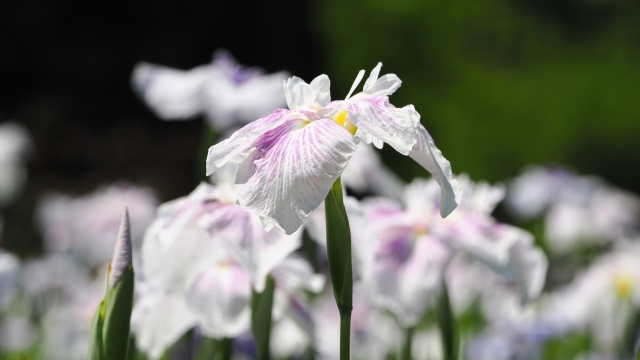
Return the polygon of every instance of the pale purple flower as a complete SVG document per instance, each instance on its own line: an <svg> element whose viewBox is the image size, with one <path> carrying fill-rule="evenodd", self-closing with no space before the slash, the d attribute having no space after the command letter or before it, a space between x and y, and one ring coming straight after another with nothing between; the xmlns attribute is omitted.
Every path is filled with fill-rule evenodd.
<svg viewBox="0 0 640 360"><path fill-rule="evenodd" d="M234 126L244 124L257 118L265 116L285 103L284 97L280 90L282 81L289 77L285 71L272 74L264 74L264 70L257 68L247 68L238 64L226 50L216 50L212 63L184 71L144 62L136 65L131 78L133 88L157 116L165 120L179 120L191 118L203 114L213 129L220 131L227 130Z"/></svg>
<svg viewBox="0 0 640 360"><path fill-rule="evenodd" d="M290 294L306 289L318 292L324 280L313 274L308 264L290 256L293 251L300 246L300 234L287 235L276 229L266 232L259 219L236 204L235 194L224 181L222 176L218 185L202 183L190 195L161 205L156 219L147 229L141 252L141 269L139 282L149 289L148 294L142 293L141 297L151 296L151 300L145 300L134 306L137 321L134 331L139 332L148 340L142 346L145 352L157 354L172 343L191 324L198 327L204 336L217 338L238 336L250 329L252 288L263 292L267 276L271 274L276 280L276 299L274 307L274 319L287 310ZM171 331L172 336L161 336L145 319L154 318L159 310L155 307L178 306L183 313L188 313L189 322L176 322Z"/></svg>
<svg viewBox="0 0 640 360"><path fill-rule="evenodd" d="M483 183L475 184L462 175L459 179L465 195L457 211L444 219L438 215L438 186L435 180L426 181L417 179L406 187L402 204L383 198L369 198L362 202L360 214L353 212L351 218L358 226L353 227L352 236L354 253L361 267L354 266L354 272L360 273L374 303L392 312L404 327L414 326L427 308L433 304L439 295L441 281L448 271L451 262L457 254L467 254L496 274L502 286L516 291L524 303L540 294L546 272L546 259L541 251L534 246L532 236L523 230L504 224L497 223L491 216L493 209L503 196L503 189Z"/></svg>
<svg viewBox="0 0 640 360"><path fill-rule="evenodd" d="M146 274L154 274L154 278L163 282L162 287L179 288L184 289L193 278L193 272L200 271L201 264L214 264L217 260L228 264L227 257L232 256L234 264L241 266L250 274L250 280L257 291L262 291L269 272L300 245L300 234L287 236L278 231L265 231L257 217L247 212L236 203L235 194L223 185L214 186L202 182L189 196L168 202L160 206L156 220L147 230L142 250L143 264Z"/></svg>
<svg viewBox="0 0 640 360"><path fill-rule="evenodd" d="M442 155L425 129L420 123L420 116L411 105L399 109L390 104L388 98L400 85L400 80L393 74L378 77L381 66L379 62L365 83L363 92L350 96L363 77L364 71L360 72L346 100L330 102L329 79L326 75L318 76L309 84L294 76L284 83L284 91L289 109L281 109L268 116L255 121L239 130L226 140L210 148L207 159L207 175L229 162L241 163L235 181L239 203L249 211L259 216L266 227L275 226L290 234L300 228L306 218L323 201L332 185L342 173L361 140L379 147L385 142L402 154L410 156L431 173L441 186L441 215L446 216L458 205L462 193L452 174L450 164Z"/></svg>
<svg viewBox="0 0 640 360"><path fill-rule="evenodd" d="M8 204L22 188L25 184L27 176L27 170L25 164L26 156L33 146L31 139L26 129L18 123L10 122L0 124L0 206L4 206Z"/></svg>

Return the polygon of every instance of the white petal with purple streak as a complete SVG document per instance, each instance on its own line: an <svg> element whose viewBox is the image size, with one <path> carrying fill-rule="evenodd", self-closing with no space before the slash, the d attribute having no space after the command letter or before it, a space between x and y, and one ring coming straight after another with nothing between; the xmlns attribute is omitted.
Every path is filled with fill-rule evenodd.
<svg viewBox="0 0 640 360"><path fill-rule="evenodd" d="M332 120L326 118L311 122L296 119L292 119L281 126L266 133L254 143L254 151L241 163L236 180L236 188L240 204L251 212L261 217L263 223L274 225L284 230L287 234L291 234L299 228L310 213L324 200L332 185L345 168L357 145L357 140L347 131Z"/></svg>
<svg viewBox="0 0 640 360"><path fill-rule="evenodd" d="M206 163L206 174L209 176L226 163L231 161L240 162L246 155L254 140L266 132L280 125L289 119L291 112L284 109L279 109L270 115L250 123L234 133L231 137L209 148Z"/></svg>
<svg viewBox="0 0 640 360"><path fill-rule="evenodd" d="M415 129L418 125L420 120L420 116L411 105L401 108L397 108L390 104L386 96L372 96L358 101L349 101L347 105L349 112L349 120L358 127L358 131L356 135L366 142L378 145L371 137L378 139L388 144L403 155L408 155L416 142L416 133Z"/></svg>

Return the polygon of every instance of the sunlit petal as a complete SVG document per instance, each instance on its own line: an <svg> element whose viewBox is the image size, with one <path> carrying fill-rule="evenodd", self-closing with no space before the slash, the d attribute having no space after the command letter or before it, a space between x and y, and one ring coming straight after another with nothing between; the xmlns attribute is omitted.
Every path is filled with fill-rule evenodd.
<svg viewBox="0 0 640 360"><path fill-rule="evenodd" d="M443 156L441 151L436 147L433 140L425 128L421 124L418 128L418 140L409 154L409 156L430 172L441 188L440 211L441 216L445 217L451 213L460 203L462 196L462 191L456 179L453 178L450 162Z"/></svg>
<svg viewBox="0 0 640 360"><path fill-rule="evenodd" d="M273 130L266 133L254 143L254 151L241 163L236 180L236 188L240 204L251 212L261 217L264 222L272 224L291 234L301 226L307 216L323 201L332 185L342 172L357 146L356 140L350 133L330 119L322 119L308 123L302 120L293 119Z"/></svg>
<svg viewBox="0 0 640 360"><path fill-rule="evenodd" d="M226 163L233 160L237 155L240 161L246 155L246 151L249 150L254 140L266 132L278 126L287 121L291 114L289 110L281 109L268 116L257 120L245 126L236 132L229 138L211 147L208 152L206 163L206 174L210 175Z"/></svg>

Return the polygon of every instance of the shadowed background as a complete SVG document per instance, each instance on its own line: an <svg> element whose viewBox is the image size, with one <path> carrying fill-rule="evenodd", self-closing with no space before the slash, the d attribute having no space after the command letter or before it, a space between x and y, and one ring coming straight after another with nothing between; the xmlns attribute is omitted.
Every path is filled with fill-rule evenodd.
<svg viewBox="0 0 640 360"><path fill-rule="evenodd" d="M359 69L371 70L379 60L384 63L383 72L397 73L404 83L391 100L397 107L414 103L425 125L456 172L467 172L475 180L503 181L519 173L528 164L561 164L585 174L596 174L621 187L640 193L640 174L637 169L640 129L640 3L629 0L480 0L468 3L425 1L356 1L347 3L336 0L310 2L292 1L272 3L142 1L104 6L36 1L4 2L0 6L0 121L15 120L26 126L36 144L29 163L29 183L15 203L5 210L4 248L20 253L38 252L40 241L32 214L39 198L51 189L79 195L120 179L153 187L163 201L188 194L199 183L205 164L198 164L204 121L164 122L156 118L134 95L128 80L135 62L146 61L186 70L209 62L214 49L225 47L243 64L265 67L268 72L286 70L308 81L322 72L331 76L333 99L344 98ZM384 150L384 160L405 179L427 174L409 159Z"/></svg>

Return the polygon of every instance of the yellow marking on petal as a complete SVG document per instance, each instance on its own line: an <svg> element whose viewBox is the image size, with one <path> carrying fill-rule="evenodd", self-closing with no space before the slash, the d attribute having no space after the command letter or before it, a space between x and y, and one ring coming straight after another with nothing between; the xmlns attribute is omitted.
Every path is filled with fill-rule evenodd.
<svg viewBox="0 0 640 360"><path fill-rule="evenodd" d="M428 226L425 224L421 224L416 228L415 233L417 238L424 236L428 234Z"/></svg>
<svg viewBox="0 0 640 360"><path fill-rule="evenodd" d="M634 280L632 276L628 274L615 274L613 281L615 290L618 296L622 299L626 299L630 298L633 288L633 280Z"/></svg>
<svg viewBox="0 0 640 360"><path fill-rule="evenodd" d="M341 126L345 127L345 122L347 119L348 111L346 110L342 110L335 116L334 121L337 123Z"/></svg>
<svg viewBox="0 0 640 360"><path fill-rule="evenodd" d="M233 260L230 258L226 258L218 263L218 267L221 268L225 268L229 267L233 264Z"/></svg>
<svg viewBox="0 0 640 360"><path fill-rule="evenodd" d="M343 109L333 118L336 123L343 127L353 135L355 135L357 128L353 123L348 120L348 111L344 109Z"/></svg>

